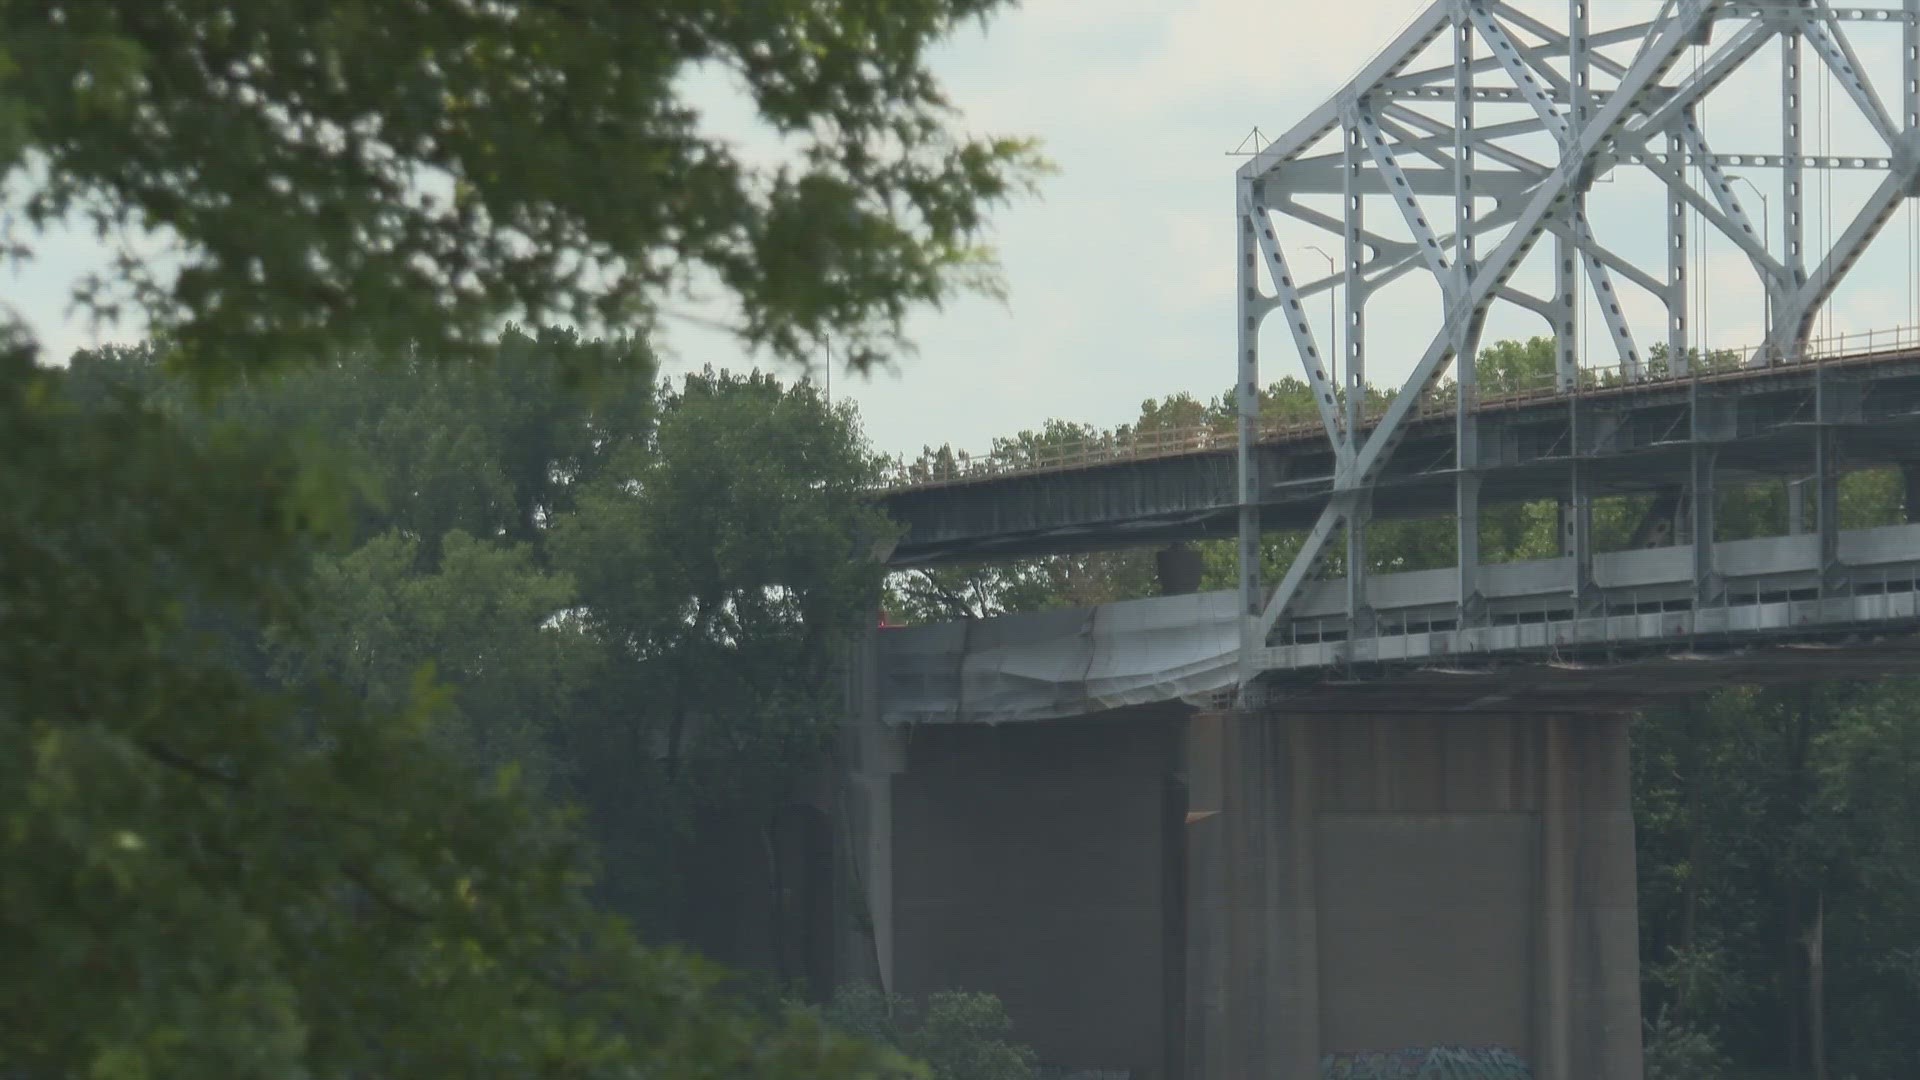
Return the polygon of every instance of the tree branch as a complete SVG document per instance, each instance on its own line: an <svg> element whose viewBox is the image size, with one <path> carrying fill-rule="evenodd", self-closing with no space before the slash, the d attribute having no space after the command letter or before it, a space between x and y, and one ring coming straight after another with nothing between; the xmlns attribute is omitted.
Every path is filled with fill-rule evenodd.
<svg viewBox="0 0 1920 1080"><path fill-rule="evenodd" d="M201 780L238 788L246 786L241 778L191 759L157 740L145 738L135 738L133 743L154 759L172 768Z"/></svg>

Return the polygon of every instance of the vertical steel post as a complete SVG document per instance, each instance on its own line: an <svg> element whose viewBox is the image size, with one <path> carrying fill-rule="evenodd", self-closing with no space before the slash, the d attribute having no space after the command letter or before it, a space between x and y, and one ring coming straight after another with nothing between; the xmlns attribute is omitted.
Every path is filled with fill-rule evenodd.
<svg viewBox="0 0 1920 1080"><path fill-rule="evenodd" d="M1565 229L1554 236L1555 290L1553 307L1556 350L1555 383L1558 393L1572 393L1579 376L1577 304L1578 300L1578 285L1576 273L1577 252L1572 240L1573 214L1563 219Z"/></svg>
<svg viewBox="0 0 1920 1080"><path fill-rule="evenodd" d="M1570 559L1572 572L1571 593L1576 617L1585 613L1591 586L1591 506L1581 457L1583 433L1580 414L1577 304L1580 300L1576 268L1579 253L1572 241L1576 223L1585 219L1586 185L1583 180L1574 194L1572 211L1568 214L1564 234L1556 238L1555 262L1559 344L1556 382L1561 393L1568 395L1570 455L1569 491L1559 506L1561 554ZM1581 138L1592 116L1593 101L1589 45L1591 0L1569 0L1569 73L1572 103L1571 129L1574 140Z"/></svg>
<svg viewBox="0 0 1920 1080"><path fill-rule="evenodd" d="M1477 343L1473 340L1475 321L1464 308L1448 312L1457 323L1455 364L1457 393L1456 440L1456 489L1458 626L1467 626L1481 608L1479 524L1480 479L1477 434ZM1455 289L1449 290L1456 298L1469 295L1476 267L1472 228L1474 223L1475 111L1473 93L1473 28L1467 19L1456 17L1453 26L1455 99L1454 192L1456 207Z"/></svg>
<svg viewBox="0 0 1920 1080"><path fill-rule="evenodd" d="M1900 130L1910 133L1920 127L1920 0L1903 0L1903 46L1902 61L1903 83L1903 113Z"/></svg>
<svg viewBox="0 0 1920 1080"><path fill-rule="evenodd" d="M1788 290L1799 290L1806 282L1804 199L1803 131L1804 109L1801 29L1796 25L1784 28L1780 35L1782 46L1782 180L1784 251ZM1801 351L1802 341L1782 339L1777 333L1780 320L1799 317L1789 311L1783 297L1771 305L1775 325L1769 326L1763 339L1774 344L1770 348L1785 348L1790 355ZM1777 352L1764 358L1770 364L1786 359Z"/></svg>
<svg viewBox="0 0 1920 1080"><path fill-rule="evenodd" d="M1562 553L1571 560L1571 592L1576 616L1584 616L1592 610L1596 596L1593 580L1592 519L1592 500L1591 483L1579 448L1584 434L1579 429L1579 406L1577 400L1571 407L1575 416L1574 444L1576 451L1570 466L1571 500L1563 506L1561 515Z"/></svg>
<svg viewBox="0 0 1920 1080"><path fill-rule="evenodd" d="M1574 138L1578 138L1591 118L1593 101L1591 84L1589 0L1569 0L1569 75L1572 91L1572 107L1571 128Z"/></svg>
<svg viewBox="0 0 1920 1080"><path fill-rule="evenodd" d="M1563 217L1563 228L1556 234L1554 243L1555 285L1556 387L1562 394L1574 391L1579 375L1577 304L1579 300L1576 267L1579 254L1574 242L1575 224L1585 216L1584 182L1575 194L1571 208ZM1579 139L1592 114L1591 66L1589 48L1589 0L1569 0L1569 73L1572 101L1570 124L1573 139Z"/></svg>
<svg viewBox="0 0 1920 1080"><path fill-rule="evenodd" d="M1369 157L1356 116L1349 114L1344 120L1344 158L1346 327L1347 372L1345 391L1349 445L1360 446L1366 394L1365 311L1367 288L1362 271L1366 250L1363 236L1365 201L1363 176ZM1367 595L1366 535L1371 516L1371 491L1355 491L1346 526L1347 598L1350 640L1372 635L1371 610Z"/></svg>
<svg viewBox="0 0 1920 1080"><path fill-rule="evenodd" d="M1370 487L1353 492L1346 522L1347 598L1350 642L1374 636L1376 627L1373 610L1368 597L1367 582L1368 575L1367 534L1373 514L1373 494Z"/></svg>
<svg viewBox="0 0 1920 1080"><path fill-rule="evenodd" d="M1471 25L1464 20L1457 20L1455 27L1455 103L1456 117L1454 147L1455 257L1454 274L1459 287L1456 295L1465 296L1478 268L1475 234L1477 215L1475 180L1477 134L1473 76L1474 40Z"/></svg>
<svg viewBox="0 0 1920 1080"><path fill-rule="evenodd" d="M1711 422L1703 416L1703 390L1697 378L1690 387L1689 404L1691 431L1690 464L1690 514L1691 518L1695 601L1697 605L1704 606L1717 600L1719 579L1715 557L1716 509L1717 497L1715 479L1716 450L1707 443L1714 434Z"/></svg>
<svg viewBox="0 0 1920 1080"><path fill-rule="evenodd" d="M1903 108L1900 127L1910 142L1916 131L1920 131L1920 0L1903 0L1903 39L1902 62ZM1908 194L1907 200L1911 214L1913 194Z"/></svg>
<svg viewBox="0 0 1920 1080"><path fill-rule="evenodd" d="M1684 177L1687 149L1678 131L1668 134L1667 147L1673 179L1669 184L1668 203L1668 287L1667 304L1669 315L1667 342L1668 349L1667 366L1670 375L1686 374L1690 369L1689 338L1689 293L1691 286L1687 273L1688 252L1687 205L1680 177Z"/></svg>
<svg viewBox="0 0 1920 1080"><path fill-rule="evenodd" d="M1362 271L1365 254L1364 232L1365 213L1363 174L1368 158L1361 142L1361 133L1350 117L1345 126L1344 167L1345 229L1344 246L1346 301L1346 418L1349 444L1359 447L1366 391L1366 363L1365 306L1368 290Z"/></svg>
<svg viewBox="0 0 1920 1080"><path fill-rule="evenodd" d="M1238 367L1236 383L1238 443L1239 540L1238 561L1242 624L1240 668L1240 682L1244 687L1254 676L1253 652L1266 644L1260 629L1265 600L1261 583L1261 535L1256 447L1260 415L1258 337L1263 311L1257 286L1258 242L1252 213L1254 181L1243 179L1238 182L1236 219L1239 251L1236 264L1238 317Z"/></svg>
<svg viewBox="0 0 1920 1080"><path fill-rule="evenodd" d="M1574 245L1574 224L1586 215L1586 191L1583 183L1572 199L1572 205L1561 219L1561 227L1553 236L1553 382L1562 394L1570 394L1580 378L1580 355L1578 309L1580 282L1573 271L1581 252ZM1594 66L1588 58L1588 0L1568 0L1567 5L1567 76L1572 84L1572 112L1569 121L1573 138L1579 138L1594 110Z"/></svg>
<svg viewBox="0 0 1920 1080"><path fill-rule="evenodd" d="M1818 538L1818 560L1820 591L1823 596L1828 593L1839 564L1838 550L1839 522L1838 495L1840 472L1833 430L1825 362L1816 362L1814 373L1815 501L1815 527Z"/></svg>

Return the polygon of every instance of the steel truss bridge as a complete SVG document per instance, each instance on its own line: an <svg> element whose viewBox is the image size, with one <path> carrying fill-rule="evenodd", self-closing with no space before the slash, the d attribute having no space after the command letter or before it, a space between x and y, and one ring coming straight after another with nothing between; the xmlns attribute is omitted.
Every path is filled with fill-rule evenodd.
<svg viewBox="0 0 1920 1080"><path fill-rule="evenodd" d="M1443 665L1518 653L1568 662L1635 649L1687 650L1920 626L1920 524L1843 531L1837 491L1848 470L1920 463L1920 337L1900 331L1836 346L1815 339L1822 313L1920 182L1920 2L1841 8L1822 0L1670 0L1642 5L1570 0L1551 19L1498 0L1437 0L1333 98L1246 161L1237 174L1237 429L1230 441L1199 432L1047 462L904 476L885 500L910 531L893 555L898 566L1238 536L1239 682L1370 665ZM1709 236L1743 260L1764 295L1764 333L1733 370L1707 367L1690 310L1703 296L1697 252ZM1552 386L1482 394L1475 361L1490 319L1539 319L1556 345ZM1406 282L1421 282L1428 302L1390 307L1397 331L1415 322L1426 343L1384 408L1367 409L1370 301ZM1451 517L1458 559L1450 570L1370 576L1366 548L1370 521ZM1479 548L1483 507L1520 501L1558 504L1562 555L1525 564L1484 565ZM1716 536L1715 507L1722 489L1750 483L1787 483L1795 509L1783 535L1727 541ZM1283 369L1312 388L1318 422L1282 431L1262 425L1263 328L1291 347ZM1596 552L1591 531L1596 498L1651 493L1663 521L1635 551ZM1818 78L1872 145L1811 154L1809 88ZM1613 225L1590 205L1597 184L1630 174L1650 179L1664 213ZM1872 189L1831 228L1814 229L1808 177L1841 172L1869 176ZM1720 153L1700 116L1731 85L1740 87L1743 140L1764 129L1765 142ZM1273 529L1305 530L1300 552L1276 583L1261 578L1261 537ZM1734 167L1778 174L1760 225L1741 202ZM1317 232L1341 255L1333 274L1303 279L1293 263ZM1585 356L1582 321L1605 329L1606 363ZM1661 312L1659 334L1647 341L1628 293ZM1322 336L1310 311L1336 306L1339 341ZM1345 577L1324 578L1326 556L1344 548ZM1760 75L1774 97L1757 109L1750 86ZM1603 24L1596 11L1640 20Z"/></svg>
<svg viewBox="0 0 1920 1080"><path fill-rule="evenodd" d="M1629 729L1622 712L1717 685L1920 672L1920 336L1905 330L1830 342L1840 288L1892 277L1873 248L1920 179L1920 0L1841 7L1819 0L1437 0L1333 98L1243 164L1236 179L1235 432L1193 431L1105 441L1052 456L929 463L878 496L906 532L888 556L895 568L1145 546L1160 550L1161 597L872 633L850 678L853 850L863 850L877 965L911 992L974 979L1047 1039L1051 973L1098 963L1167 989L1123 1029L1167 1031L1167 1051L1141 1068L1200 1076L1311 1075L1356 1047L1513 1046L1542 1080L1638 1080L1643 1071ZM1489 563L1480 545L1491 507L1550 508L1559 532L1547 558ZM1714 251L1751 282L1757 341L1730 359L1707 323ZM1478 369L1482 340L1532 323L1551 341L1550 384L1532 388ZM1369 525L1423 518L1446 545L1417 572L1370 572ZM1843 517L1842 480L1869 468L1905 480L1904 505L1893 521ZM1260 388L1282 373L1303 379L1315 402L1306 425L1263 424ZM1237 537L1237 588L1202 593L1197 539ZM1721 520L1721 494L1748 485L1780 494L1770 520ZM1301 542L1276 582L1262 577L1266 535L1285 530ZM1298 277L1295 260L1318 244L1334 265L1326 278ZM1832 137L1828 106L1852 115L1844 152ZM1118 1009L1103 1004L1085 1028L1110 1035ZM1736 193L1747 182L1763 201L1757 225ZM1368 369L1410 373L1383 396ZM1772 196L1730 168L1776 174ZM954 851L993 872L953 876Z"/></svg>

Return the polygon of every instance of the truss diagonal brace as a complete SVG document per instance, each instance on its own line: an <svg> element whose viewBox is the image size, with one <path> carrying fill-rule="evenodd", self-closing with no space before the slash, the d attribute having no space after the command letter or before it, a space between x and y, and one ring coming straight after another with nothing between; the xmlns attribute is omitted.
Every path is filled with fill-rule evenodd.
<svg viewBox="0 0 1920 1080"><path fill-rule="evenodd" d="M1751 221L1740 204L1724 171L1713 157L1693 110L1688 110L1679 122L1679 133L1688 152L1707 178L1709 191L1724 213L1740 234L1751 237L1757 235Z"/></svg>
<svg viewBox="0 0 1920 1080"><path fill-rule="evenodd" d="M1525 255L1540 236L1550 215L1565 212L1599 147L1618 135L1638 97L1669 71L1684 49L1721 8L1723 0L1678 0L1673 18L1664 24L1663 31L1641 51L1614 94L1567 149L1552 178L1540 188L1498 250L1485 260L1471 287L1428 348L1342 479L1342 487L1358 486L1370 480L1398 444L1407 417L1429 385L1451 360L1460 320L1477 317L1493 290L1506 284Z"/></svg>
<svg viewBox="0 0 1920 1080"><path fill-rule="evenodd" d="M1451 79L1456 75L1455 68L1450 65L1424 68L1399 74L1380 80L1378 86L1389 91L1423 88ZM1652 23L1641 22L1589 34L1588 43L1594 49L1634 42L1643 42ZM1549 34L1535 28L1538 21L1517 12L1504 2L1495 6L1515 24L1548 39L1549 43L1557 46L1565 43L1566 37L1556 32ZM1597 53L1593 57L1593 65L1617 77L1623 75L1628 68ZM1491 58L1474 60L1471 70L1475 75L1498 68L1498 61Z"/></svg>
<svg viewBox="0 0 1920 1080"><path fill-rule="evenodd" d="M1449 19L1445 3L1435 3L1416 18L1384 53L1369 64L1347 84L1345 92L1317 109L1241 167L1240 176L1252 178L1263 176L1275 166L1293 159L1340 124L1345 101L1401 71L1445 29Z"/></svg>
<svg viewBox="0 0 1920 1080"><path fill-rule="evenodd" d="M1327 546L1342 525L1351 522L1354 494L1348 493L1330 501L1306 537L1287 573L1274 592L1259 620L1256 642L1265 643L1280 619L1289 608L1307 579L1320 563Z"/></svg>
<svg viewBox="0 0 1920 1080"><path fill-rule="evenodd" d="M1418 258L1411 243L1402 243L1382 252L1362 267L1368 292L1372 292L1413 271ZM1505 200L1493 211L1476 219L1471 233L1476 238L1504 227L1518 218L1520 209L1513 200ZM1343 273L1330 277L1318 279L1301 286L1302 297L1311 297L1344 284L1347 279ZM1442 248L1455 246L1458 238L1456 233L1440 236ZM1289 210L1290 215L1313 222L1312 217ZM1328 217L1335 229L1339 220Z"/></svg>
<svg viewBox="0 0 1920 1080"><path fill-rule="evenodd" d="M1387 190L1405 221L1428 267L1444 284L1450 276L1450 268L1433 229L1426 219L1407 177L1387 142L1386 136L1369 108L1364 104L1356 108L1354 118L1355 128L1386 184Z"/></svg>
<svg viewBox="0 0 1920 1080"><path fill-rule="evenodd" d="M1317 344L1300 293L1276 238L1268 210L1264 205L1255 204L1241 211L1251 215L1254 234L1265 259L1276 294L1273 307L1287 320L1310 389L1328 437L1338 459L1344 460L1351 455L1351 447L1339 419L1336 392L1326 368L1324 357Z"/></svg>
<svg viewBox="0 0 1920 1080"><path fill-rule="evenodd" d="M1474 128L1478 143L1475 156L1486 156L1535 181L1550 175L1551 167L1499 145L1495 140L1510 132L1528 132L1539 129L1536 123L1505 124ZM1455 137L1455 127L1396 103L1389 102L1381 111L1429 133L1426 137L1418 136L1382 117L1382 126L1401 139L1403 145L1412 145L1417 150L1429 145L1436 146Z"/></svg>
<svg viewBox="0 0 1920 1080"><path fill-rule="evenodd" d="M1624 311L1619 293L1606 266L1596 253L1599 249L1585 214L1576 214L1573 225L1576 244L1586 260L1589 282L1613 340L1623 377L1636 382L1642 375L1641 358Z"/></svg>
<svg viewBox="0 0 1920 1080"><path fill-rule="evenodd" d="M1711 202L1684 179L1679 168L1668 162L1659 162L1650 156L1643 159L1643 166L1669 185L1723 235L1740 247L1761 274L1763 280L1784 280L1786 273L1784 268L1761 243L1750 222L1742 223L1729 216L1715 202Z"/></svg>
<svg viewBox="0 0 1920 1080"><path fill-rule="evenodd" d="M1880 137L1891 147L1899 138L1899 132L1872 85L1867 82L1851 45L1837 24L1832 21L1832 13L1825 0L1815 0L1818 10L1804 10L1802 16L1805 38L1815 49Z"/></svg>
<svg viewBox="0 0 1920 1080"><path fill-rule="evenodd" d="M1487 11L1484 0L1462 0L1470 20L1536 113L1561 146L1566 146L1572 139L1571 128L1567 118L1559 113L1534 71L1523 58L1521 49L1506 31Z"/></svg>
<svg viewBox="0 0 1920 1080"><path fill-rule="evenodd" d="M1289 198L1267 201L1270 207L1290 217L1332 233L1345 233L1346 225L1342 219L1299 203ZM1362 229L1359 238L1375 252L1378 259L1396 259L1413 256L1414 246L1411 242L1394 240L1377 233ZM1311 295L1344 281L1344 275L1337 275L1323 283L1317 282L1303 288L1303 295Z"/></svg>
<svg viewBox="0 0 1920 1080"><path fill-rule="evenodd" d="M1873 192L1822 263L1795 292L1788 297L1775 323L1774 334L1766 344L1776 355L1792 355L1810 335L1814 318L1858 259L1905 199L1913 194L1916 182L1920 182L1920 159L1909 148L1894 169Z"/></svg>
<svg viewBox="0 0 1920 1080"><path fill-rule="evenodd" d="M1494 7L1509 21L1520 28L1541 38L1549 48L1566 49L1570 47L1570 36L1502 0L1495 0ZM1644 23L1625 28L1630 36L1624 35L1618 30L1603 34L1588 34L1589 46L1605 46L1614 40L1644 40L1646 28ZM1591 66L1599 69L1616 78L1623 76L1628 68L1594 49L1586 54ZM1545 71L1559 82L1557 75L1549 68Z"/></svg>
<svg viewBox="0 0 1920 1080"><path fill-rule="evenodd" d="M1546 224L1550 231L1574 244L1579 252L1597 261L1612 272L1618 273L1653 295L1662 296L1668 286L1647 272L1596 243L1590 229L1582 230L1563 220L1551 220ZM1584 215L1576 212L1576 220L1584 220Z"/></svg>
<svg viewBox="0 0 1920 1080"><path fill-rule="evenodd" d="M1649 114L1643 122L1634 126L1623 141L1642 145L1650 138L1666 132L1696 103L1716 88L1737 70L1774 36L1776 29L1771 23L1753 22L1742 28L1713 54L1687 81L1672 91L1671 95Z"/></svg>
<svg viewBox="0 0 1920 1080"><path fill-rule="evenodd" d="M1693 111L1689 110L1682 118L1679 131L1687 152L1695 158L1706 180L1709 191L1732 228L1729 235L1747 254L1768 293L1777 295L1785 288L1786 272L1784 267L1772 259L1767 247L1768 238L1759 234L1741 205L1724 170L1713 157Z"/></svg>

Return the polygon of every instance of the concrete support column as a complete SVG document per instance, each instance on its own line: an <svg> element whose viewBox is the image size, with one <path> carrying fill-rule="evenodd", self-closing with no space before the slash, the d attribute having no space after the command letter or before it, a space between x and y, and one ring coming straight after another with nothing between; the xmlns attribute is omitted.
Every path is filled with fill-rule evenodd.
<svg viewBox="0 0 1920 1080"><path fill-rule="evenodd" d="M841 911L838 971L842 983L868 983L890 991L896 988L894 956L894 781L906 766L905 747L901 733L879 722L877 706L877 643L875 630L863 634L848 676L848 717L840 739L848 768L834 825L849 871L839 875L837 907Z"/></svg>
<svg viewBox="0 0 1920 1080"><path fill-rule="evenodd" d="M1226 769L1229 758L1225 741L1233 729L1231 712L1201 712L1188 721L1184 752L1189 801L1185 819L1184 846L1186 858L1185 934L1186 946L1184 1067L1181 1074L1188 1080L1229 1075L1226 1058L1230 1048L1228 966L1233 950L1226 876L1233 865L1227 845Z"/></svg>
<svg viewBox="0 0 1920 1080"><path fill-rule="evenodd" d="M1318 1077L1320 1019L1315 841L1311 755L1291 743L1306 734L1299 726L1265 722L1237 712L1201 715L1193 721L1188 755L1196 809L1190 814L1188 940L1202 947L1190 951L1187 1077Z"/></svg>
<svg viewBox="0 0 1920 1080"><path fill-rule="evenodd" d="M1192 775L1210 775L1197 762L1210 754L1219 789L1189 833L1189 1077L1314 1077L1328 1057L1433 1047L1505 1048L1532 1062L1537 1080L1640 1080L1641 1060L1633 842L1625 718L1584 716L1289 716L1237 711L1196 720L1189 746Z"/></svg>

